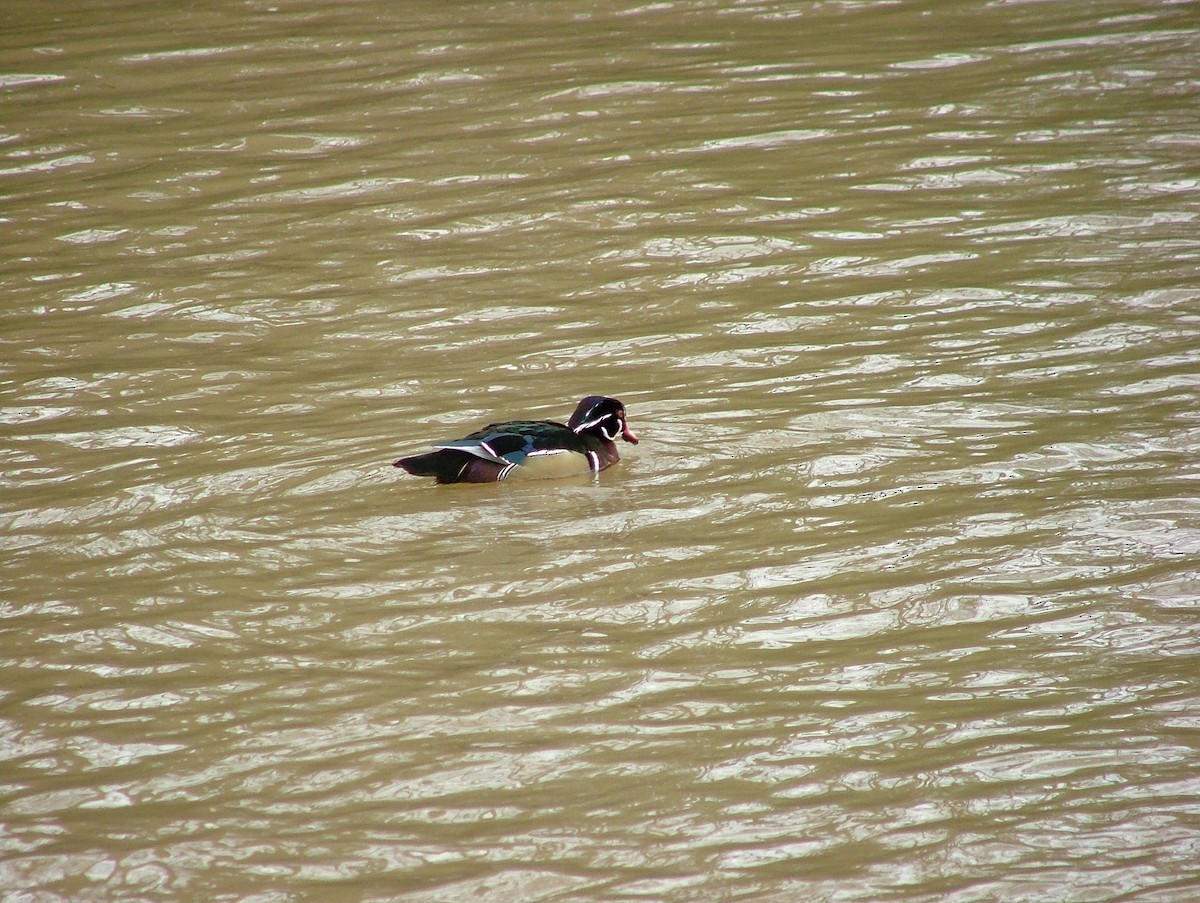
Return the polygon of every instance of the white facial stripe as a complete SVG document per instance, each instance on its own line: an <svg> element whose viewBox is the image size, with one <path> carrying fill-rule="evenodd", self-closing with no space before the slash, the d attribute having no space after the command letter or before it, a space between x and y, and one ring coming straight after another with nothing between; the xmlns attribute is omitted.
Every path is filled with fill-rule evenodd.
<svg viewBox="0 0 1200 903"><path fill-rule="evenodd" d="M586 430L599 426L601 434L609 441L615 441L618 436L622 434L624 428L624 424L619 414L615 413L607 413L593 419L585 421L576 427L574 431L578 434ZM605 425L610 421L614 421L613 425Z"/></svg>

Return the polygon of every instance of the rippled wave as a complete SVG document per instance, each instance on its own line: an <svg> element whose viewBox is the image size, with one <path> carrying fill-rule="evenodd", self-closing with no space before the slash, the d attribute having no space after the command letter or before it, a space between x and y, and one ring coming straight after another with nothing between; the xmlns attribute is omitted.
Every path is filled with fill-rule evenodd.
<svg viewBox="0 0 1200 903"><path fill-rule="evenodd" d="M5 243L0 469L0 762L5 773L0 888L45 899L333 897L420 900L767 900L1185 899L1200 882L1195 853L1200 441L1196 37L1185 5L992 3L931 10L883 4L586 5L394 8L365 2L167 11L127 3L64 28L47 9L30 9L6 39L8 123L0 131ZM598 479L434 489L388 466L400 454L509 415L565 418L578 397L599 390L622 397L644 442Z"/></svg>

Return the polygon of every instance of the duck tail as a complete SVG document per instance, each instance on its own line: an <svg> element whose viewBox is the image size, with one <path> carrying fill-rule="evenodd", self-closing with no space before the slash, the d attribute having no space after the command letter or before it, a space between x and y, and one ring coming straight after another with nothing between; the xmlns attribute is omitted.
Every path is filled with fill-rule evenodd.
<svg viewBox="0 0 1200 903"><path fill-rule="evenodd" d="M410 474L417 476L435 476L437 483L482 482L495 482L506 467L501 465L455 449L439 449L425 454L402 458L394 462L394 466L402 468Z"/></svg>
<svg viewBox="0 0 1200 903"><path fill-rule="evenodd" d="M430 453L402 458L394 462L393 466L401 468L410 474L417 476L438 476L446 470L446 463L437 451Z"/></svg>

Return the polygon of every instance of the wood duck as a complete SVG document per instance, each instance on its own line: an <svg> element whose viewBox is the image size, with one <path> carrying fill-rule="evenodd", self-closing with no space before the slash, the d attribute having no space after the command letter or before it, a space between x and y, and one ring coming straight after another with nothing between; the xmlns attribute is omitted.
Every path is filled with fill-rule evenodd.
<svg viewBox="0 0 1200 903"><path fill-rule="evenodd" d="M618 399L601 396L589 396L581 399L567 424L549 420L511 421L491 424L461 439L437 444L432 452L400 459L393 464L414 475L435 477L439 484L466 482L474 483L493 482L510 478L555 477L598 472L617 462L620 457L615 441L618 436L634 445L640 441L628 426L624 405Z"/></svg>

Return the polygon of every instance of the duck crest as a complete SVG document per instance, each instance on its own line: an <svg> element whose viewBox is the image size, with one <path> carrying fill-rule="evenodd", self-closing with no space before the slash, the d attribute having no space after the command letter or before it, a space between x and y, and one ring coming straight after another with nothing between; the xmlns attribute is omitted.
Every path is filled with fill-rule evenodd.
<svg viewBox="0 0 1200 903"><path fill-rule="evenodd" d="M629 429L624 405L616 399L602 396L588 396L580 401L568 423L568 427L577 434L595 433L608 442L614 442L619 435L626 441L636 445L639 441L638 437Z"/></svg>
<svg viewBox="0 0 1200 903"><path fill-rule="evenodd" d="M567 424L548 420L522 420L493 423L460 439L435 444L432 452L398 459L394 465L416 476L434 476L438 483L491 482L512 478L557 477L601 471L620 460L615 441L618 437L635 445L640 441L628 425L625 407L618 399L596 395L582 398Z"/></svg>

